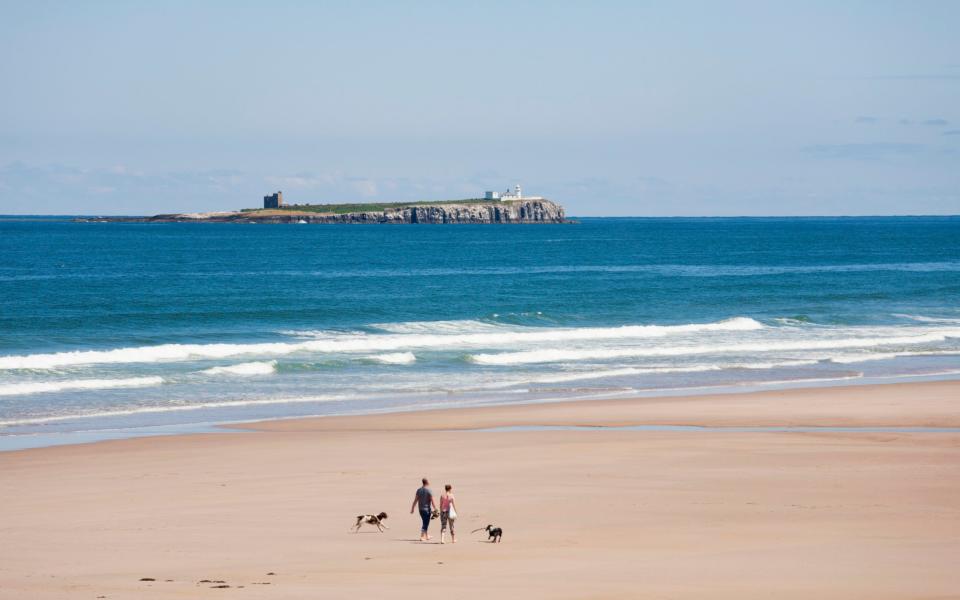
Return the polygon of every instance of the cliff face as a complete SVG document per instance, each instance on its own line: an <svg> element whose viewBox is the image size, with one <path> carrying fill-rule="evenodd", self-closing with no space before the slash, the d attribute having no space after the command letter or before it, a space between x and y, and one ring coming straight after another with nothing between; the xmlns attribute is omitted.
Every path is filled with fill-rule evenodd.
<svg viewBox="0 0 960 600"><path fill-rule="evenodd" d="M306 216L300 217L310 222L345 223L386 223L409 224L481 224L504 223L565 223L564 208L547 200L500 203L478 204L458 204L417 206L373 212L350 213L339 215L326 215ZM296 221L296 217L290 220Z"/></svg>
<svg viewBox="0 0 960 600"><path fill-rule="evenodd" d="M116 219L106 218L101 220L115 220L149 222L246 222L269 223L297 223L302 221L309 223L380 224L505 224L562 223L566 221L563 207L548 200L515 201L468 204L436 204L363 212L356 212L341 214L289 211L209 213L168 214L139 219Z"/></svg>

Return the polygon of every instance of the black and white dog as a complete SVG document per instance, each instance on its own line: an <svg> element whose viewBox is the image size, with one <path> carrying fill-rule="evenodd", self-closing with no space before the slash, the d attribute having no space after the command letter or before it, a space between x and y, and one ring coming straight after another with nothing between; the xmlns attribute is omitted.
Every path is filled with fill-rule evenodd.
<svg viewBox="0 0 960 600"><path fill-rule="evenodd" d="M475 532L480 531L487 531L488 535L488 541L491 543L498 543L501 541L502 533L502 529L488 524L485 528L481 528L473 531Z"/></svg>
<svg viewBox="0 0 960 600"><path fill-rule="evenodd" d="M357 516L354 528L354 532L358 532L363 524L375 525L379 530L381 532L389 528L384 522L388 517L387 513L382 512L377 515L366 514Z"/></svg>

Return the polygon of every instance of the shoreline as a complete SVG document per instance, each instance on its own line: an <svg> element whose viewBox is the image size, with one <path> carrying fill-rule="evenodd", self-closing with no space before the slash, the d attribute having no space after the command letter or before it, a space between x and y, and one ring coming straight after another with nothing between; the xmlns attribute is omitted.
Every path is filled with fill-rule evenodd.
<svg viewBox="0 0 960 600"><path fill-rule="evenodd" d="M495 401L423 408L415 406L330 414L287 416L264 419L227 419L192 423L86 429L62 432L40 432L0 434L0 454L52 447L92 444L116 440L228 432L241 430L254 431L259 424L347 417L369 417L481 409L494 409L502 407L579 404L594 405L605 402L619 403L646 400L677 400L735 395L749 395L820 389L879 387L916 384L960 382L954 373L937 373L928 375L815 380L799 381L801 385L779 384L753 384L741 386L713 386L651 390L638 390L632 395L628 392L596 398L589 398L533 400L503 403ZM630 426L661 425L698 425L694 423L631 423ZM912 423L901 425L886 422L885 427L930 427L926 424ZM775 423L755 426L764 427L790 427L806 425ZM869 427L870 425L833 424L833 427Z"/></svg>
<svg viewBox="0 0 960 600"><path fill-rule="evenodd" d="M596 398L589 398L533 400L503 403L495 401L424 408L414 406L320 415L284 416L267 419L228 419L193 423L77 430L65 432L41 432L0 435L0 453L49 447L96 443L113 440L201 433L212 433L243 429L252 424L344 417L357 417L505 407L628 401L658 399L676 399L734 395L774 393L783 391L914 384L959 381L953 373L938 373L918 376L892 376L888 378L862 378L811 380L799 381L797 385L777 383L771 384L752 384L741 386L712 386L685 388L669 388L645 391L640 389L633 395L627 392Z"/></svg>
<svg viewBox="0 0 960 600"><path fill-rule="evenodd" d="M754 393L517 405L245 423L227 429L256 435L195 434L148 437L0 453L0 598L195 598L206 594L250 598L421 597L425 589L444 590L466 599L500 595L561 598L751 598L950 597L960 585L953 558L960 552L960 433L871 432L635 431L608 428L636 424L867 426L960 427L960 381L780 390ZM412 493L421 476L431 476L434 490L452 482L461 512L457 545L416 542L419 519L408 514ZM348 533L356 514L387 511L389 531ZM504 529L503 543L492 545L471 531L491 523ZM548 425L608 427L604 430L536 429ZM497 425L519 426L512 431L482 430Z"/></svg>

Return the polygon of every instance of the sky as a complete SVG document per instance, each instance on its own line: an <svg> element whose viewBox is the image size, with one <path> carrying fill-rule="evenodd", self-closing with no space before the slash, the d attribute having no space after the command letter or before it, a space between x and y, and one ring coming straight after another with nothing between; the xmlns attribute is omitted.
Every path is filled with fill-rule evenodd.
<svg viewBox="0 0 960 600"><path fill-rule="evenodd" d="M0 2L0 214L145 214L258 207L264 195L281 189L288 203L436 200L473 197L521 183L526 193L548 196L576 216L664 216L960 214L960 1L645 2L641 1L325 2L160 1Z"/></svg>

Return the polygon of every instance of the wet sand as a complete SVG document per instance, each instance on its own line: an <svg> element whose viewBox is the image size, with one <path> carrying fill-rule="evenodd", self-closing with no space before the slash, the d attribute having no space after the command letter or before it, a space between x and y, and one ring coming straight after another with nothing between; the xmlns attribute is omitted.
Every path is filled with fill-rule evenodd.
<svg viewBox="0 0 960 600"><path fill-rule="evenodd" d="M545 404L282 421L243 425L234 433L144 438L0 453L0 598L402 598L436 594L458 597L607 598L950 598L960 590L960 433L562 430L470 431L490 427L659 425L829 427L960 427L960 382L937 382L670 398ZM445 482L453 483L460 508L457 545L417 543L419 519L408 513L414 490L425 474L438 494ZM348 533L358 513L389 512L387 532ZM469 531L490 523L504 528L503 543L496 545Z"/></svg>

